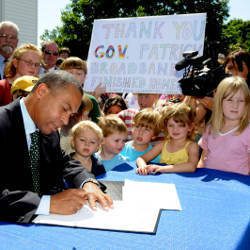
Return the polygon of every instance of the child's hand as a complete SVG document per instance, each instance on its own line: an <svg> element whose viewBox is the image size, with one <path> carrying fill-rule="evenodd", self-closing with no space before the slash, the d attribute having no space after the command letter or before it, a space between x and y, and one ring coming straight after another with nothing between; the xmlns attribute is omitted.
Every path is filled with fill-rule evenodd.
<svg viewBox="0 0 250 250"><path fill-rule="evenodd" d="M148 174L147 169L147 167L139 167L136 169L136 173L142 175L147 175Z"/></svg>
<svg viewBox="0 0 250 250"><path fill-rule="evenodd" d="M204 162L200 160L197 165L197 168L204 168Z"/></svg>
<svg viewBox="0 0 250 250"><path fill-rule="evenodd" d="M147 165L146 168L147 173L150 174L155 174L161 172L162 168L162 166L158 165Z"/></svg>

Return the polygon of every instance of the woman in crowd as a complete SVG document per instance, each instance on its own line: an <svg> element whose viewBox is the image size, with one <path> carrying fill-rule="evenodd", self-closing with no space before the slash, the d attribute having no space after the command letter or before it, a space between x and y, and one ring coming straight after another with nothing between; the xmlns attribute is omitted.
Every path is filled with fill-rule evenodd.
<svg viewBox="0 0 250 250"><path fill-rule="evenodd" d="M227 57L224 64L226 73L232 74L234 76L239 76L243 78L247 81L248 87L250 86L250 53L246 51L242 50L237 50L232 52L227 56Z"/></svg>
<svg viewBox="0 0 250 250"><path fill-rule="evenodd" d="M5 79L0 81L0 106L7 105L12 101L11 90L11 84L19 77L26 75L34 76L38 76L41 62L42 58L42 53L35 45L31 44L24 44L16 48L10 60L7 64L4 71Z"/></svg>
<svg viewBox="0 0 250 250"><path fill-rule="evenodd" d="M245 79L249 89L250 87L250 53L246 51L242 50L235 50L228 55L225 61L224 65L226 73L232 74L234 76L239 76ZM250 109L248 112L248 120L250 123Z"/></svg>

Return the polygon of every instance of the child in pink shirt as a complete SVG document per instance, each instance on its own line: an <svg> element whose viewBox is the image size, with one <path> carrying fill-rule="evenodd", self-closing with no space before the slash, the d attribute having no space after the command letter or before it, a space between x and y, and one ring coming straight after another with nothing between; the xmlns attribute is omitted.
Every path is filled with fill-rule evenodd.
<svg viewBox="0 0 250 250"><path fill-rule="evenodd" d="M199 143L203 151L198 167L205 167L215 169L247 175L250 175L250 125L248 122L248 112L250 100L249 90L246 81L240 77L229 77L222 80L217 89L214 102L214 107L211 119L209 124Z"/></svg>

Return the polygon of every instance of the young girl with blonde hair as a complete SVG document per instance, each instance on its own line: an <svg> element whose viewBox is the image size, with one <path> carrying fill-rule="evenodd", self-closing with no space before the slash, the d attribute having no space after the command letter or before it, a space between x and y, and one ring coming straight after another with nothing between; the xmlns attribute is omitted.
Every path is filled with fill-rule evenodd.
<svg viewBox="0 0 250 250"><path fill-rule="evenodd" d="M237 173L247 175L250 173L250 126L248 120L248 114L250 99L249 90L246 81L242 78L238 76L233 76L224 79L219 85L216 92L214 103L214 108L211 119L208 126L199 143L203 150L201 158L197 167L204 167Z"/></svg>
<svg viewBox="0 0 250 250"><path fill-rule="evenodd" d="M166 140L161 142L153 147L151 150L140 157L136 160L138 167L136 172L143 175L160 172L195 172L198 161L199 149L198 144L193 141L195 135L194 114L191 108L184 103L177 103L172 105L168 106L163 109L161 118L160 122L161 126L160 126L165 134ZM165 165L147 165L147 163L160 154L161 153L160 163L167 164Z"/></svg>

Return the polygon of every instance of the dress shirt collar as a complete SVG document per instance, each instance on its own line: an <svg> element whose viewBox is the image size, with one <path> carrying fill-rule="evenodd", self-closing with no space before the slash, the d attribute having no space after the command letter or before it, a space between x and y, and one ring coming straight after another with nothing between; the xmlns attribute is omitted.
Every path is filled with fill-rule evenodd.
<svg viewBox="0 0 250 250"><path fill-rule="evenodd" d="M27 144L29 149L31 141L30 134L36 131L36 127L35 124L31 118L28 112L24 102L24 101L23 97L20 101L21 111L23 119L25 132L26 136Z"/></svg>
<svg viewBox="0 0 250 250"><path fill-rule="evenodd" d="M5 57L3 57L0 53L0 63L3 63L5 59Z"/></svg>
<svg viewBox="0 0 250 250"><path fill-rule="evenodd" d="M5 60L7 59L0 54L0 80L4 78L4 69L6 61Z"/></svg>

